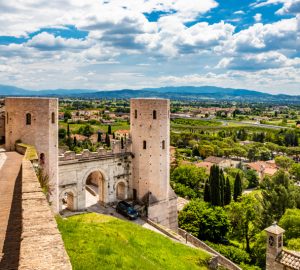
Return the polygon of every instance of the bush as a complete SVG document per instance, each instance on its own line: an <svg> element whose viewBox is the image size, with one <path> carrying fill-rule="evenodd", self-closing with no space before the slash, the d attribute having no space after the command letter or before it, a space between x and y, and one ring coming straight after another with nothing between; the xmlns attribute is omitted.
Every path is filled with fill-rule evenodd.
<svg viewBox="0 0 300 270"><path fill-rule="evenodd" d="M251 261L250 255L245 251L241 249L231 245L229 245L215 244L208 241L206 241L207 244L217 251L230 260L238 264L245 263L250 263Z"/></svg>

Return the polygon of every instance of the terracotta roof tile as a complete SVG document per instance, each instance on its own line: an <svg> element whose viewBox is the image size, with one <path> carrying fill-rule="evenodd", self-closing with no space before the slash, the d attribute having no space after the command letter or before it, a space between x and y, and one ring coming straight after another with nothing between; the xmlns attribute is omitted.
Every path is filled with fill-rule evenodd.
<svg viewBox="0 0 300 270"><path fill-rule="evenodd" d="M290 251L283 250L278 256L277 255L276 261L283 265L295 270L300 270L300 254Z"/></svg>

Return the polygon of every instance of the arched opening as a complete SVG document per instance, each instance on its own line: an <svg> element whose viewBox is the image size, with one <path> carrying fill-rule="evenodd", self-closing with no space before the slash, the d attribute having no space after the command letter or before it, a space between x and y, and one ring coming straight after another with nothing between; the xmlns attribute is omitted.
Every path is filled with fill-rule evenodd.
<svg viewBox="0 0 300 270"><path fill-rule="evenodd" d="M126 187L124 182L119 182L116 187L116 196L118 200L125 200L126 198Z"/></svg>
<svg viewBox="0 0 300 270"><path fill-rule="evenodd" d="M40 155L40 165L44 165L45 163L45 155L46 154L42 153Z"/></svg>
<svg viewBox="0 0 300 270"><path fill-rule="evenodd" d="M31 125L31 115L32 114L28 113L26 115L26 125Z"/></svg>
<svg viewBox="0 0 300 270"><path fill-rule="evenodd" d="M75 211L76 209L75 204L75 200L73 192L69 191L65 191L67 192L64 192L62 199L62 210L64 210Z"/></svg>
<svg viewBox="0 0 300 270"><path fill-rule="evenodd" d="M104 204L105 201L104 184L105 183L103 174L99 171L95 171L91 173L90 173L86 181L86 207L93 205L99 202L100 204Z"/></svg>
<svg viewBox="0 0 300 270"><path fill-rule="evenodd" d="M157 114L156 110L153 110L153 119L157 119Z"/></svg>

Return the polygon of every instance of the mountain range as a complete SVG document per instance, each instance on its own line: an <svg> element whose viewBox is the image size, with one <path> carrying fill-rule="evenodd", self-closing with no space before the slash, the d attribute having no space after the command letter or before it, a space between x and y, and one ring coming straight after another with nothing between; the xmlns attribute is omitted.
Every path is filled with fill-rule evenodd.
<svg viewBox="0 0 300 270"><path fill-rule="evenodd" d="M211 86L181 86L175 87L175 86L155 88L145 88L136 90L128 89L106 91L86 89L64 89L46 90L34 91L6 85L0 85L0 96L29 96L62 97L68 97L88 99L111 98L115 98L124 99L138 97L154 97L167 98L179 100L208 100L215 101L219 100L238 101L266 102L291 103L300 103L300 96L294 96L282 94L274 95L253 90L226 88Z"/></svg>

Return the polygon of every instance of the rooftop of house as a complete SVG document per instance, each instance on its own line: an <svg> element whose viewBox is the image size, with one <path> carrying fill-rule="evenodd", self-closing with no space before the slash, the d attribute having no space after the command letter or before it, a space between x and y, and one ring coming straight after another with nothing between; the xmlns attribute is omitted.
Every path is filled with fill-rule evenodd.
<svg viewBox="0 0 300 270"><path fill-rule="evenodd" d="M266 232L277 235L282 234L286 231L285 230L278 226L276 222L275 221L272 225L265 229Z"/></svg>
<svg viewBox="0 0 300 270"><path fill-rule="evenodd" d="M227 159L225 159L220 157L210 156L208 157L203 161L212 163L216 164L219 164L224 161Z"/></svg>
<svg viewBox="0 0 300 270"><path fill-rule="evenodd" d="M277 256L276 261L283 265L288 267L288 269L292 269L299 270L300 268L300 253L292 251L282 250L280 254Z"/></svg>

